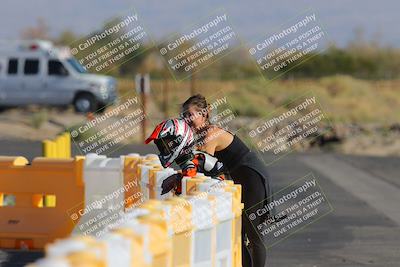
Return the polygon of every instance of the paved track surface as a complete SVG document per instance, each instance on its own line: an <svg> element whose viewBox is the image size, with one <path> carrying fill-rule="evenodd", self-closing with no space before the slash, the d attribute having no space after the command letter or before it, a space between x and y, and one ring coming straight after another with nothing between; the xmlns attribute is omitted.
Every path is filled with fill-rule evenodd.
<svg viewBox="0 0 400 267"><path fill-rule="evenodd" d="M400 190L400 159L388 157L383 158L377 157L343 156L345 155L314 153L292 153L269 166L271 179L275 192L287 187L292 182L312 172L333 208L331 213L295 233L288 238L268 249L268 266L399 266L400 258L400 208L399 204ZM26 142L0 141L0 155L21 155L30 159L41 154L41 142ZM10 251L0 251L0 266L21 266L42 256L42 252ZM134 152L138 152L142 154L154 152L155 148L151 146L136 146L132 145L123 148L115 152L112 156ZM268 154L264 158L268 161Z"/></svg>

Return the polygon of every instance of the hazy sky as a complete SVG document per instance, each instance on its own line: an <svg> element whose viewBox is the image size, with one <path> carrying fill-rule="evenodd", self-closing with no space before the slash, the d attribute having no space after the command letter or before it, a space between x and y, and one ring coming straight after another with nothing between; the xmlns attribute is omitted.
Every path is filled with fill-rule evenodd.
<svg viewBox="0 0 400 267"><path fill-rule="evenodd" d="M134 6L150 33L156 39L180 30L206 16L217 8L225 8L233 22L233 26L237 33L244 39L258 38L273 30L310 7L315 9L317 15L325 26L330 38L339 45L343 45L353 38L355 29L360 28L365 32L366 39L378 39L384 45L400 47L400 17L398 13L400 6L400 0L307 0L287 0L273 1L251 0L244 1L232 0L162 0L59 0L0 0L0 39L17 39L24 28L35 25L38 17L43 17L50 27L52 36L58 36L61 31L68 29L80 34L85 35L101 27L104 21L125 12Z"/></svg>

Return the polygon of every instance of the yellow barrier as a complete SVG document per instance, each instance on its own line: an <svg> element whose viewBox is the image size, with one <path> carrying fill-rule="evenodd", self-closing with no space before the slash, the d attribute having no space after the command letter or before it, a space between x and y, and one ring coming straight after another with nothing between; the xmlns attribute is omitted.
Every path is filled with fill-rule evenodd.
<svg viewBox="0 0 400 267"><path fill-rule="evenodd" d="M241 201L241 189L242 191L241 185L236 184L231 180L227 180L226 183L230 185L224 189L228 192L232 192L234 197L233 198L234 202L233 203L235 217L233 223L233 246L233 250L232 261L234 267L242 267L242 237L241 233L242 229L242 211L245 205Z"/></svg>
<svg viewBox="0 0 400 267"><path fill-rule="evenodd" d="M138 165L143 163L144 159L139 156L126 156L123 163L124 169L123 168L124 185L130 184L128 183L131 182L136 186L130 188L124 192L125 196L125 209L126 209L136 204L136 202L140 199L132 197L138 194L137 193L141 192L140 179L140 175Z"/></svg>
<svg viewBox="0 0 400 267"><path fill-rule="evenodd" d="M182 198L175 197L163 201L151 199L144 203L140 207L148 210L154 214L156 214L166 222L170 233L172 233L172 245L173 249L172 254L172 267L191 267L190 263L192 247L192 240L191 231L193 230L193 226L191 222L191 206ZM152 265L155 267L159 265Z"/></svg>
<svg viewBox="0 0 400 267"><path fill-rule="evenodd" d="M117 258L124 258L124 262L130 261L130 267L186 267L203 265L235 267L241 266L241 220L243 205L241 201L241 186L227 180L214 192L210 189L218 181L205 176L185 177L182 181L182 196L160 200L155 187L161 174L165 171L152 158L135 155L121 156L120 180L122 185L135 184L123 193L124 202L122 218L126 215L125 222L105 233L104 238L87 239L83 236L73 236L55 243L66 241L83 242L85 246L62 246L63 254L56 257L51 252L52 242L56 239L67 237L79 227L72 223L70 210L85 210L85 190L83 173L87 174L83 156L72 159L57 159L35 158L30 166L24 157L0 157L0 248L29 248L38 249L46 247L46 258L28 266L56 266L58 261L78 266L118 267ZM148 199L140 204L133 196L145 189L140 187L141 179L148 179ZM220 213L224 209L221 204L224 199L228 200L229 208L227 213ZM99 254L93 250L97 245L106 250ZM227 244L223 250L216 250L219 245ZM136 217L132 218L127 215L139 211ZM126 256L118 254L124 246ZM227 242L222 242L221 234L227 237ZM148 229L142 231L136 225ZM206 258L202 257L202 253L208 253ZM104 158L105 163L111 159ZM142 209L147 213L139 213Z"/></svg>
<svg viewBox="0 0 400 267"><path fill-rule="evenodd" d="M78 206L83 208L84 198L84 186L82 178L83 158L57 159L35 158L30 166L24 157L0 157L0 195L2 200L0 204L0 248L26 248L39 249L55 239L69 236L75 226L66 211Z"/></svg>
<svg viewBox="0 0 400 267"><path fill-rule="evenodd" d="M58 136L53 140L44 140L42 143L42 153L43 157L50 158L70 158L71 156L71 143L70 134L66 132Z"/></svg>
<svg viewBox="0 0 400 267"><path fill-rule="evenodd" d="M131 229L126 227L120 227L122 228L115 229L111 232L114 234L117 234L130 241L129 243L130 247L131 248L127 250L131 253L132 262L134 261L136 266L149 267L150 267L150 264L146 264L146 260L144 255L145 243L143 236L135 232Z"/></svg>
<svg viewBox="0 0 400 267"><path fill-rule="evenodd" d="M158 215L153 213L138 217L139 222L143 224L148 226L150 230L149 235L150 248L152 255L154 255L153 261L151 267L172 267L172 238L168 234L168 228L167 221Z"/></svg>

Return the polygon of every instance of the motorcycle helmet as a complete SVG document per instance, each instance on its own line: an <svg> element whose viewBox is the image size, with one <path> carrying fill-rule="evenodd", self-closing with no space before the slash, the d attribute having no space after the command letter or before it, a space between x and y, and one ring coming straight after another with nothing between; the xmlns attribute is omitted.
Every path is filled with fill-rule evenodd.
<svg viewBox="0 0 400 267"><path fill-rule="evenodd" d="M189 125L182 119L169 119L162 122L156 126L152 133L145 141L146 145L152 141L155 143L160 153L159 158L164 168L168 167L175 161L179 165L184 163L193 158L194 135Z"/></svg>

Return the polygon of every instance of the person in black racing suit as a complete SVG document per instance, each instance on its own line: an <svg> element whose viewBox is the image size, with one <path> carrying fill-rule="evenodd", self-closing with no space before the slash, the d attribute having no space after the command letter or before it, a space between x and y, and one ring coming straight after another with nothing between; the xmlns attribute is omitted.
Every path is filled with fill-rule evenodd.
<svg viewBox="0 0 400 267"><path fill-rule="evenodd" d="M244 212L242 216L242 267L264 267L266 264L266 249L259 233L257 233L256 226L273 217L273 221L278 221L274 215L275 211L268 211L260 216L250 219L246 213L249 209L253 212L266 206L272 201L272 190L269 181L269 176L265 165L260 158L243 143L239 137L226 130L212 125L209 121L209 107L205 99L202 95L196 95L189 98L182 106L182 115L198 136L203 136L197 142L197 149L208 153L215 156L218 160L223 163L230 176L235 182L242 185L242 200L244 204ZM246 246L246 235L249 242L249 247Z"/></svg>

